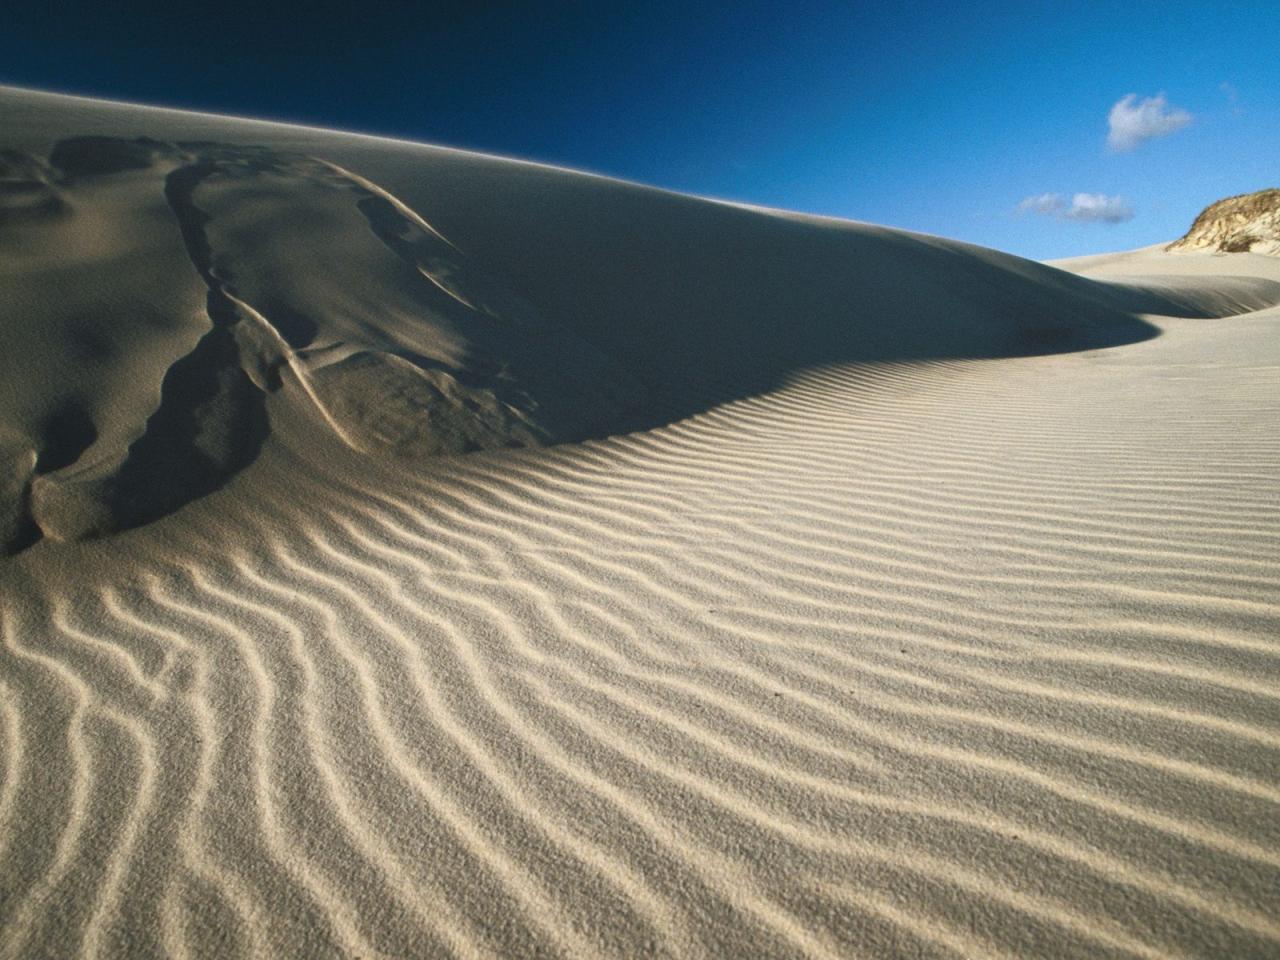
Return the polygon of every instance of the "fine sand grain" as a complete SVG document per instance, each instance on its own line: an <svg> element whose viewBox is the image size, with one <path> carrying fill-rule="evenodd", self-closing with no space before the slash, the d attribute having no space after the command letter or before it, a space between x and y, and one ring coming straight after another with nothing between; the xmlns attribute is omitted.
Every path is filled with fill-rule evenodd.
<svg viewBox="0 0 1280 960"><path fill-rule="evenodd" d="M1277 957L1280 942L1280 258L1139 252L1046 265L938 238L703 201L566 171L373 138L5 90L0 95L0 615L0 957Z"/></svg>

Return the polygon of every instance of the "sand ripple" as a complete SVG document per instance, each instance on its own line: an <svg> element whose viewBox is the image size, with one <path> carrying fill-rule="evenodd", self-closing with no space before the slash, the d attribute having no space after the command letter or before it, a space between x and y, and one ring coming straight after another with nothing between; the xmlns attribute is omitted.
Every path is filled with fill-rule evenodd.
<svg viewBox="0 0 1280 960"><path fill-rule="evenodd" d="M183 956L1270 956L1280 952L1280 642L1280 464L1271 313L1224 321L1171 320L1159 339L1083 356L815 369L772 395L735 402L667 428L606 442L444 461L430 477L386 476L284 441L249 473L260 479L114 542L30 553L6 565L0 674L0 956Z"/></svg>

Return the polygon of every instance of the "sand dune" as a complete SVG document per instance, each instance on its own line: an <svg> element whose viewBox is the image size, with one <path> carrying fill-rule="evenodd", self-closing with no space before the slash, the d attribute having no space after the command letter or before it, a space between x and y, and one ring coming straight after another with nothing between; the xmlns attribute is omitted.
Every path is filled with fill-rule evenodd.
<svg viewBox="0 0 1280 960"><path fill-rule="evenodd" d="M254 460L283 411L267 416L267 397L361 452L407 458L579 440L657 426L778 385L792 372L826 364L1024 355L1120 344L1155 334L1142 315L1221 316L1280 302L1280 287L1269 277L1105 285L990 250L875 227L770 214L557 171L415 147L406 183L404 146L327 133L299 143L297 130L131 108L117 137L100 132L119 107L82 116L77 101L11 93L7 182L19 205L0 227L0 245L15 252L3 274L10 294L4 404L8 529L0 532L12 552L40 539L75 540L151 521L215 489ZM57 133L25 121L24 106L63 126ZM456 165L480 177L464 186L449 181ZM546 206L520 211L530 196Z"/></svg>
<svg viewBox="0 0 1280 960"><path fill-rule="evenodd" d="M1280 262L1266 257L1136 253L1047 266L937 238L711 203L549 168L348 135L4 91L7 211L0 220L4 445L11 554L0 565L0 956L1021 956L1268 957L1280 950L1280 480Z"/></svg>

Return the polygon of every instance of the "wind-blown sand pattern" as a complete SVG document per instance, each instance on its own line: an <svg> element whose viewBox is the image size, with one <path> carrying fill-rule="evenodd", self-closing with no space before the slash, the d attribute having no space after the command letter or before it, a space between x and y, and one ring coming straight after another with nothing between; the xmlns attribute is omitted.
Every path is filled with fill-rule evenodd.
<svg viewBox="0 0 1280 960"><path fill-rule="evenodd" d="M107 176L91 200L50 174L58 202L101 211L100 252L79 260L6 245L0 283L33 283L4 306L5 406L15 530L0 582L0 957L993 956L1271 957L1280 950L1280 261L1262 256L1132 254L1068 264L1078 275L949 241L715 204L531 165L308 130L4 91L4 134L31 167L72 136L148 137L187 158ZM191 424L229 424L200 477L121 472L172 395L164 377L214 336L223 405L201 398L158 432L157 463ZM444 425L425 432L384 404L387 381L436 386L415 401ZM211 180L184 221L163 179L202 162ZM77 298L118 311L79 354L63 335L93 327ZM48 270L89 271L112 291L33 280ZM324 222L288 246L300 204ZM37 492L78 484L90 476L72 507ZM191 255L196 220L212 254ZM7 214L0 238L36 218ZM136 302L167 319L141 327Z"/></svg>

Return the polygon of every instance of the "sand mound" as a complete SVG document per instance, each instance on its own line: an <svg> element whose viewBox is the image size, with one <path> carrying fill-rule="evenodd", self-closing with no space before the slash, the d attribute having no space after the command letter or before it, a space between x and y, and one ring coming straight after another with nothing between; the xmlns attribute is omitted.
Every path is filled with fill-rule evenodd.
<svg viewBox="0 0 1280 960"><path fill-rule="evenodd" d="M1211 204L1197 217L1187 234L1167 247L1170 252L1209 251L1224 253L1255 253L1280 257L1280 189L1272 188L1224 199Z"/></svg>
<svg viewBox="0 0 1280 960"><path fill-rule="evenodd" d="M8 355L10 403L1 427L11 438L9 475L35 452L27 489L5 504L8 543L21 546L42 534L63 540L135 526L215 489L254 459L268 431L265 395L285 388L288 403L309 409L356 450L393 452L408 457L547 442L601 432L627 423L627 375L570 332L543 321L535 310L486 276L414 213L367 182L331 164L263 149L89 136L58 140L46 161L10 152L28 194L44 189L58 204L26 204L24 216L0 235L0 243L26 254L15 258L4 288L23 309L10 333L43 339L38 350L16 349ZM150 265L155 271L144 283L137 274Z"/></svg>
<svg viewBox="0 0 1280 960"><path fill-rule="evenodd" d="M174 136L173 123L157 113L146 136L114 137L94 133L59 137L44 156L9 147L4 163L19 214L0 225L0 246L15 253L0 278L16 346L5 355L8 390L0 415L6 450L0 542L15 551L45 536L64 542L149 522L218 488L256 458L272 427L268 395L281 415L310 417L355 450L419 464L432 456L587 439L656 426L778 385L790 372L828 363L1025 355L1130 342L1153 333L1138 314L1214 315L1254 308L1279 298L1265 281L1213 291L1107 287L990 251L877 228L809 221L613 185L624 198L598 197L600 181L561 174L565 214L598 221L585 238L572 237L573 261L539 251L540 237L518 238L524 250L469 256L471 229L448 239L408 202L327 156L354 139L330 134L315 153Z"/></svg>
<svg viewBox="0 0 1280 960"><path fill-rule="evenodd" d="M19 553L0 560L0 957L942 957L1266 957L1279 950L1280 826L1280 390L1280 260L1139 252L1050 267L936 238L717 204L527 164L297 128L4 92L0 225L0 518Z"/></svg>

